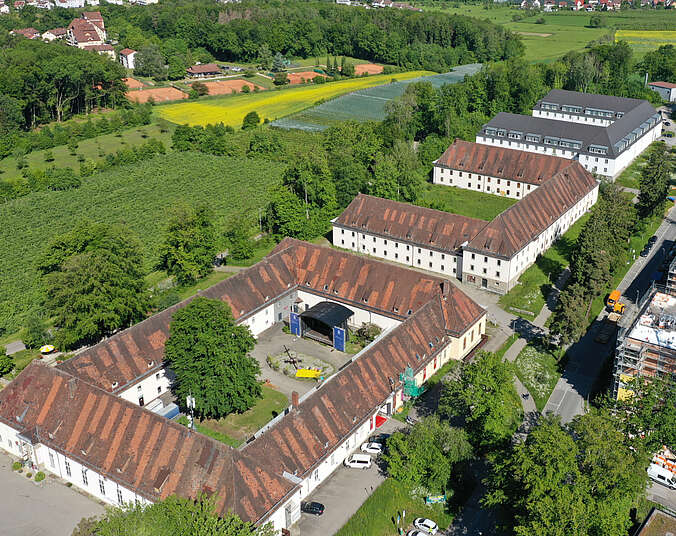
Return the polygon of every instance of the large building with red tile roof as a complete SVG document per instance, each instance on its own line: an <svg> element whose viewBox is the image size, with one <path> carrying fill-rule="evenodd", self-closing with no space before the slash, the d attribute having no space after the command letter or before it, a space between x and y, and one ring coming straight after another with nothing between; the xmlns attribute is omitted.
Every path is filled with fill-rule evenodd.
<svg viewBox="0 0 676 536"><path fill-rule="evenodd" d="M577 162L564 158L469 142L457 139L434 163L433 174L433 183L447 185L517 199L521 199L566 168L581 166Z"/></svg>
<svg viewBox="0 0 676 536"><path fill-rule="evenodd" d="M84 12L81 17L72 21L68 26L67 41L69 45L84 49L88 47L105 44L106 34L104 22L100 12Z"/></svg>
<svg viewBox="0 0 676 536"><path fill-rule="evenodd" d="M187 300L105 340L55 368L33 362L0 393L0 447L55 474L110 504L153 502L173 494L192 498L203 492L214 496L219 513L233 511L249 522L272 523L277 530L288 528L300 518L300 502L335 470L376 429L379 415L391 415L406 399L401 375L410 367L418 386L450 359L463 359L478 345L486 329L486 312L447 280L346 253L286 238L269 256L253 266L199 294L228 302L237 320L257 334L286 316L294 308L303 308L314 300L338 302L356 312L350 322L372 321L385 328L383 335L353 358L349 364L301 398L293 397L292 406L237 450L146 410L124 392L137 393L139 387L163 373L163 350L173 312L191 302Z"/></svg>
<svg viewBox="0 0 676 536"><path fill-rule="evenodd" d="M515 286L522 273L557 239L595 203L598 195L598 181L577 162L550 156L456 141L435 163L435 182L463 188L471 187L465 181L480 185L479 191L492 185L507 189L520 200L490 222L362 194L358 194L342 214L333 221L333 244L338 247L456 278L484 289L503 294ZM498 194L498 189L482 191Z"/></svg>

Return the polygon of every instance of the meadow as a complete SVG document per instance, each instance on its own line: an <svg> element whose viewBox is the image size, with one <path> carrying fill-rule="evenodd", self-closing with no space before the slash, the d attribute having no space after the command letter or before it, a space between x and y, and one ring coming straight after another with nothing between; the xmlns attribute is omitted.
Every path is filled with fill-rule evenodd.
<svg viewBox="0 0 676 536"><path fill-rule="evenodd" d="M433 73L425 71L413 71L391 75L377 75L344 80L330 83L286 88L279 90L229 96L208 98L201 100L156 106L155 113L159 116L172 122L178 124L203 125L222 122L226 125L240 127L243 119L249 112L256 111L262 119L274 120L284 116L299 112L318 103L356 90L389 83L392 79L405 80Z"/></svg>
<svg viewBox="0 0 676 536"><path fill-rule="evenodd" d="M279 183L283 164L268 161L220 157L188 152L169 154L129 166L121 166L90 177L77 190L36 192L0 205L0 241L3 245L3 262L0 266L0 312L2 324L14 330L19 322L17 316L40 304L40 287L35 266L36 260L53 236L69 231L79 219L86 218L108 223L123 222L139 235L143 243L148 272L152 270L169 211L178 203L208 203L215 216L217 228L222 231L234 215L242 214L257 220L258 210L266 204L269 190Z"/></svg>

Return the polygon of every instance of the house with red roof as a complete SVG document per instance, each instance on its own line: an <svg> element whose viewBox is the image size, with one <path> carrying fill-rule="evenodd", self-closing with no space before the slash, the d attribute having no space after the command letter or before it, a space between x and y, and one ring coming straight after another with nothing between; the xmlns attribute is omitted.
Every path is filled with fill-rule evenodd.
<svg viewBox="0 0 676 536"><path fill-rule="evenodd" d="M187 73L190 77L197 78L202 78L212 76L217 76L221 74L221 70L216 64L212 63L205 64L197 64L192 66L187 69Z"/></svg>
<svg viewBox="0 0 676 536"><path fill-rule="evenodd" d="M42 39L50 42L58 39L62 39L66 38L68 31L66 28L53 28L55 29L48 30L42 34Z"/></svg>
<svg viewBox="0 0 676 536"><path fill-rule="evenodd" d="M127 69L133 70L135 67L135 57L138 51L129 48L125 48L119 51L119 59L121 64Z"/></svg>
<svg viewBox="0 0 676 536"><path fill-rule="evenodd" d="M72 21L68 27L67 41L70 46L75 46L82 49L93 46L105 44L106 34L104 22L100 12L84 12L81 17Z"/></svg>
<svg viewBox="0 0 676 536"><path fill-rule="evenodd" d="M15 35L20 35L29 39L37 39L41 37L41 34L34 28L30 27L28 28L17 29L11 31L10 34Z"/></svg>
<svg viewBox="0 0 676 536"><path fill-rule="evenodd" d="M650 88L661 96L664 101L669 102L676 102L676 84L669 82L658 81L656 82L651 82L648 84Z"/></svg>

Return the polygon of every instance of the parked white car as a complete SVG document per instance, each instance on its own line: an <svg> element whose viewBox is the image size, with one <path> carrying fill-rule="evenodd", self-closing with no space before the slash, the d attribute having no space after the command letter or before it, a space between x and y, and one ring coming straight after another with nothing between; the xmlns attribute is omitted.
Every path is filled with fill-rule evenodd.
<svg viewBox="0 0 676 536"><path fill-rule="evenodd" d="M412 529L408 531L407 536L429 536L429 533L423 531L418 529Z"/></svg>
<svg viewBox="0 0 676 536"><path fill-rule="evenodd" d="M372 461L371 457L367 454L352 454L347 458L345 459L344 464L346 467L353 468L358 468L367 469L371 467Z"/></svg>
<svg viewBox="0 0 676 536"><path fill-rule="evenodd" d="M361 445L360 450L369 454L378 455L382 452L383 448L382 444L377 442L368 442Z"/></svg>
<svg viewBox="0 0 676 536"><path fill-rule="evenodd" d="M416 528L421 530L428 534L433 535L437 533L438 529L438 525L433 521L429 519L425 518L418 518L414 520L414 525Z"/></svg>

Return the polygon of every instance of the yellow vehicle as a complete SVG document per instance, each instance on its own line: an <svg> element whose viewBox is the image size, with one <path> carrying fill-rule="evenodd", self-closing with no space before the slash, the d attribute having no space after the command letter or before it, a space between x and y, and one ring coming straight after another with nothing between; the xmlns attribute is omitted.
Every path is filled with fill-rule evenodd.
<svg viewBox="0 0 676 536"><path fill-rule="evenodd" d="M608 311L616 313L623 314L625 309L626 305L620 302L621 294L619 290L613 290L610 294L607 300L606 305Z"/></svg>

